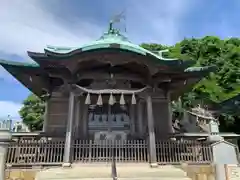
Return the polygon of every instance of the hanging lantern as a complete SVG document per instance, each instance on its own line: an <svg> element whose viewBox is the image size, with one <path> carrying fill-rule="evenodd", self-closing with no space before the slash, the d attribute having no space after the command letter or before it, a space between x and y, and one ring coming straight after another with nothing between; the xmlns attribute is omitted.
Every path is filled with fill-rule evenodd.
<svg viewBox="0 0 240 180"><path fill-rule="evenodd" d="M85 100L85 104L89 105L90 104L91 104L90 94L88 93Z"/></svg>
<svg viewBox="0 0 240 180"><path fill-rule="evenodd" d="M119 101L120 105L125 105L125 103L124 94L122 92L120 99L120 103Z"/></svg>
<svg viewBox="0 0 240 180"><path fill-rule="evenodd" d="M100 93L98 97L97 104L98 106L102 106L103 104L103 102L101 94Z"/></svg>
<svg viewBox="0 0 240 180"><path fill-rule="evenodd" d="M131 102L132 104L136 104L136 98L134 93L132 94L132 98Z"/></svg>
<svg viewBox="0 0 240 180"><path fill-rule="evenodd" d="M109 99L109 103L108 101L109 105L112 105L116 103L114 102L116 102L114 97L112 93L111 92Z"/></svg>

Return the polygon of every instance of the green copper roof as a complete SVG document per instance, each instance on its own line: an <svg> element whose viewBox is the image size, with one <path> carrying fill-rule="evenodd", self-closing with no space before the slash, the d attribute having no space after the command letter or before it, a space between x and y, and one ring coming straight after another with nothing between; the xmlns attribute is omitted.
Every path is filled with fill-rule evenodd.
<svg viewBox="0 0 240 180"><path fill-rule="evenodd" d="M10 61L0 59L0 65L4 65L3 66L5 65L14 66L29 67L41 67L36 63L32 63L24 62Z"/></svg>
<svg viewBox="0 0 240 180"><path fill-rule="evenodd" d="M203 72L201 71L210 72L214 72L216 70L216 66L207 66L203 67L190 67L184 70L184 72Z"/></svg>
<svg viewBox="0 0 240 180"><path fill-rule="evenodd" d="M71 53L75 51L79 50L82 52L93 50L108 48L116 48L120 49L125 50L143 55L150 55L154 57L159 60L165 60L169 61L174 60L174 61L178 59L167 59L162 57L161 54L158 55L148 50L143 48L138 45L132 43L124 36L117 30L112 28L110 24L109 30L105 33L97 40L79 47L63 47L51 46L47 46L47 48L45 48L46 51L58 54L62 54L62 55Z"/></svg>
<svg viewBox="0 0 240 180"><path fill-rule="evenodd" d="M97 40L85 45L78 47L68 48L70 47L63 47L47 46L46 50L56 53L62 54L66 54L76 50L81 49L82 52L97 49L107 48L111 48L112 43L113 44L115 44L119 45L120 50L121 49L130 51L144 55L145 55L148 53L156 57L156 58L160 58L160 57L150 51L147 50L139 46L132 43L126 38L122 35L119 33L111 34L113 33L105 33L101 38Z"/></svg>

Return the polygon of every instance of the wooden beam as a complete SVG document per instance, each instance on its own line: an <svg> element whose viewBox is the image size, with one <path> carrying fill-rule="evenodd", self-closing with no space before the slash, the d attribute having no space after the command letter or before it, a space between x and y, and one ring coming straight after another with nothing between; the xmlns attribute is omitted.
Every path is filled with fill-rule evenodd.
<svg viewBox="0 0 240 180"><path fill-rule="evenodd" d="M86 79L92 79L97 80L110 79L112 78L110 73L106 72L85 72L87 73L78 74L77 76L77 80ZM119 79L120 80L125 80L140 81L140 82L143 81L143 77L140 76L140 75L133 73L118 73L114 74L113 72L113 78L117 80Z"/></svg>

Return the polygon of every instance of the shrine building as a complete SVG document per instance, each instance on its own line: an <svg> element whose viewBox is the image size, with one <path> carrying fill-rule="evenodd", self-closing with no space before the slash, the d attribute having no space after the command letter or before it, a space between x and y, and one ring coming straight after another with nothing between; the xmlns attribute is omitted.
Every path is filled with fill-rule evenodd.
<svg viewBox="0 0 240 180"><path fill-rule="evenodd" d="M169 139L173 133L173 129L171 107L171 101L177 98L211 72L215 67L193 67L196 61L165 58L164 56L167 50L156 52L152 52L139 46L131 42L110 23L109 27L105 33L97 40L85 45L77 47L68 47L48 46L44 49L44 53L34 52L28 52L29 57L35 61L34 63L24 63L0 60L0 64L4 68L13 76L33 93L44 100L46 102L46 106L43 130L44 134L49 137L60 137L65 138L64 162L68 162L71 144L74 140L91 140L95 141L106 140L116 141L121 140L148 140L149 144L150 162L156 162L156 140Z"/></svg>

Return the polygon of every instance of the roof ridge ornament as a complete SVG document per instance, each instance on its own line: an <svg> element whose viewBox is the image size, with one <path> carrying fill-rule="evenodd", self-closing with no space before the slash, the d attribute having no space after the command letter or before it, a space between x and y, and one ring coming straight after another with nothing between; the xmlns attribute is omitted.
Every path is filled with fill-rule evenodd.
<svg viewBox="0 0 240 180"><path fill-rule="evenodd" d="M123 10L121 13L116 15L111 19L109 23L108 34L120 34L120 30L118 29L113 27L115 23L120 23L122 19L125 19L124 12Z"/></svg>

